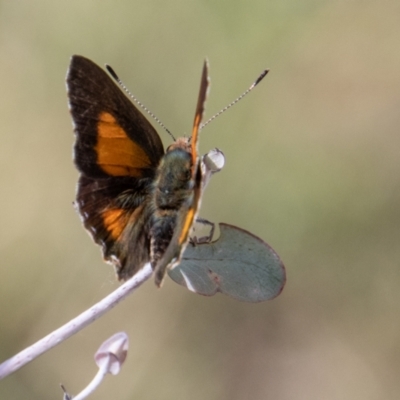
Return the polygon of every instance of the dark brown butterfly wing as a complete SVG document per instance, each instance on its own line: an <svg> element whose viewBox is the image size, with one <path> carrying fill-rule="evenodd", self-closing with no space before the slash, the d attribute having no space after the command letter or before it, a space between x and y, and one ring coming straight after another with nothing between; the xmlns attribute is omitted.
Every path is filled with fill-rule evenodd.
<svg viewBox="0 0 400 400"><path fill-rule="evenodd" d="M94 178L101 178L113 176L131 176L137 178L154 177L154 171L164 153L162 142L157 133L140 111L133 105L103 70L91 61L81 56L73 56L71 62L67 77L68 94L71 113L74 122L76 138L75 149L75 162L79 171L87 176Z"/></svg>
<svg viewBox="0 0 400 400"><path fill-rule="evenodd" d="M76 139L74 150L75 163L81 175L78 183L76 205L85 226L91 234L95 242L102 246L105 259L114 264L120 279L125 279L131 276L149 260L148 222L151 212L148 199L157 166L164 153L162 143L157 133L140 111L132 104L104 71L91 61L81 56L73 56L67 77L68 94L71 113L74 123Z"/></svg>
<svg viewBox="0 0 400 400"><path fill-rule="evenodd" d="M81 174L78 184L78 189L76 205L85 227L89 232L96 243L102 246L103 255L106 261L114 265L119 279L124 280L132 276L149 261L149 239L148 234L151 211L148 200L150 182L146 179L135 182L129 179L119 177L115 178L91 179Z"/></svg>

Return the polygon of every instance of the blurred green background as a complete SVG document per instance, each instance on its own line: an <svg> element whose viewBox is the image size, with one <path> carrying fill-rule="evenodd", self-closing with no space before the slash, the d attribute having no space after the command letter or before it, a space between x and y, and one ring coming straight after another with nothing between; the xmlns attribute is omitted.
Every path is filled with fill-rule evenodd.
<svg viewBox="0 0 400 400"><path fill-rule="evenodd" d="M116 331L125 330L130 336L130 352L120 375L108 378L93 397L99 399L258 399L295 400L399 399L400 384L400 230L400 172L400 4L398 0L369 1L260 1L77 1L0 1L0 177L1 181L0 232L1 275L0 308L0 357L4 360L68 321L117 287L112 268L102 262L99 249L91 242L72 206L77 176L72 160L73 137L64 82L71 54L81 54L101 65L111 64L134 94L162 120L175 135L190 134L203 59L210 59L212 85L206 113L209 117L246 89L266 66L272 71L253 93L201 132L201 153L218 146L226 155L226 168L212 180L204 197L201 215L211 221L235 224L265 239L281 256L287 268L288 282L281 296L269 303L243 304L220 295L210 298L194 295L169 280L160 291L150 282L94 324L0 382L0 399L61 399L60 381L74 394L83 388L97 371L92 356L101 342ZM167 134L159 129L165 145L171 143Z"/></svg>

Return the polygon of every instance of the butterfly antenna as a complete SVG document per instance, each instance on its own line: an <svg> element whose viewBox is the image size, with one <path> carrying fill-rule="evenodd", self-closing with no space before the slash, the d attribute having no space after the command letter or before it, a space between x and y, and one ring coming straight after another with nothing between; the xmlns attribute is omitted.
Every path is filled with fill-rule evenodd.
<svg viewBox="0 0 400 400"><path fill-rule="evenodd" d="M120 86L137 105L155 120L172 138L174 141L176 140L172 133L169 130L161 121L158 117L157 117L142 103L132 94L122 81L115 72L110 66L106 64L106 68L110 74L116 81Z"/></svg>
<svg viewBox="0 0 400 400"><path fill-rule="evenodd" d="M211 122L238 102L244 97L252 90L253 90L255 86L259 84L267 74L269 71L268 69L263 71L260 75L249 88L233 101L217 113L204 123L203 124L202 123L200 128L202 129Z"/></svg>

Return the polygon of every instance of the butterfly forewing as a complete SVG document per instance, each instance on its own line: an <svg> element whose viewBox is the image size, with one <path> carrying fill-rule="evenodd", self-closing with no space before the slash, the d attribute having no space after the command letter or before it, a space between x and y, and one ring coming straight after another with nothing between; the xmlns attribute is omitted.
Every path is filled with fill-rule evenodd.
<svg viewBox="0 0 400 400"><path fill-rule="evenodd" d="M194 166L197 161L198 156L197 152L198 142L198 136L205 109L205 104L207 97L209 87L208 64L207 60L205 60L203 66L199 94L196 109L193 126L191 139L191 143L192 161Z"/></svg>
<svg viewBox="0 0 400 400"><path fill-rule="evenodd" d="M73 56L71 62L67 77L67 84L70 108L74 123L76 136L75 151L75 162L81 173L94 178L101 178L111 176L132 176L136 178L153 177L155 169L164 153L162 142L156 131L138 109L133 105L105 72L90 60L80 56Z"/></svg>

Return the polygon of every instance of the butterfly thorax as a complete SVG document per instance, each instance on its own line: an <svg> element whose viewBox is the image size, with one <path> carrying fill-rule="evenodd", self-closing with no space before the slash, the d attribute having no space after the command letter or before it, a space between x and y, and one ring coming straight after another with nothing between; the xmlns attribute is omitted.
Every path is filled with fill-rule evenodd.
<svg viewBox="0 0 400 400"><path fill-rule="evenodd" d="M181 148L173 148L164 155L157 170L156 177L153 188L154 192L154 208L160 210L178 210L191 193L193 188L192 173L192 161L191 154Z"/></svg>

